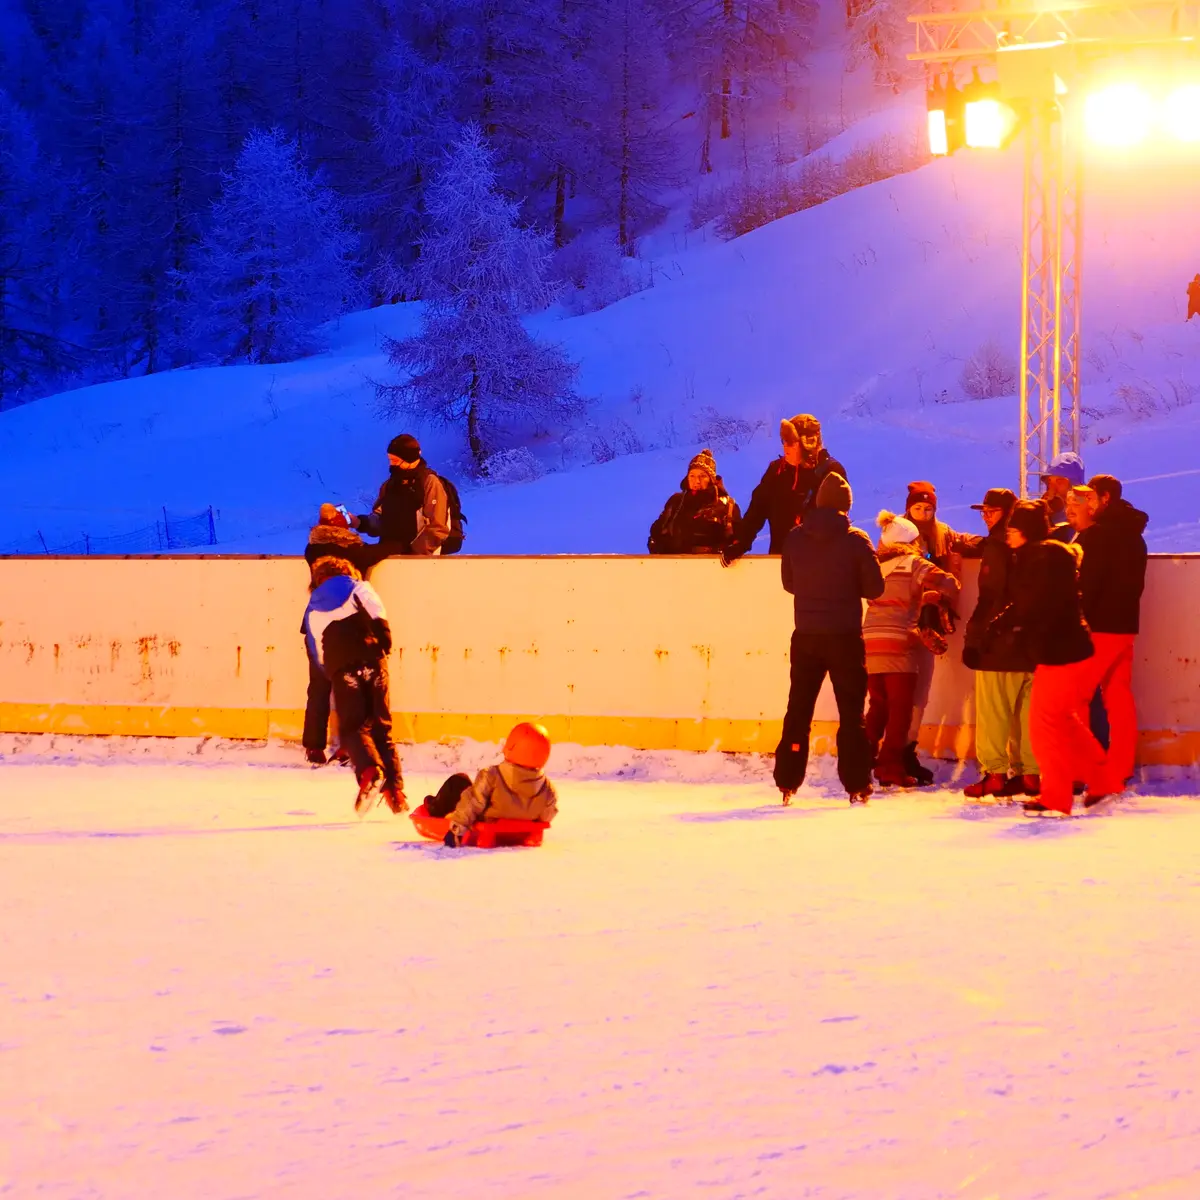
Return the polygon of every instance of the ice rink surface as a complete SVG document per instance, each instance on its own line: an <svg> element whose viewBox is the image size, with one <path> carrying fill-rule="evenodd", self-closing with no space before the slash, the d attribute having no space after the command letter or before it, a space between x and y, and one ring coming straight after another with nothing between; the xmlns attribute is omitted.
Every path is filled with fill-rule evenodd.
<svg viewBox="0 0 1200 1200"><path fill-rule="evenodd" d="M562 784L562 814L540 850L453 851L418 841L408 820L379 809L356 821L349 774L236 763L60 762L0 756L0 1195L25 1197L318 1198L568 1197L573 1200L775 1197L785 1200L1102 1200L1195 1200L1200 1192L1200 801L1167 786L1123 802L1111 816L1063 823L1025 819L1012 809L967 809L953 790L875 798L867 810L850 810L829 784L808 788L784 811L755 768L716 770L714 782L676 782L635 767L623 778L589 779L578 759ZM439 780L408 765L409 792L419 797Z"/></svg>

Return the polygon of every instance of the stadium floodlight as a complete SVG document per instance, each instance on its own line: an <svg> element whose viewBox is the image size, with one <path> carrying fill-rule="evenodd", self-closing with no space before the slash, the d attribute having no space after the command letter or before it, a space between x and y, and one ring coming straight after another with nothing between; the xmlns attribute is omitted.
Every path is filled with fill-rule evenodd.
<svg viewBox="0 0 1200 1200"><path fill-rule="evenodd" d="M971 148L1000 149L1004 144L1013 126L1010 110L994 97L968 101L965 106L965 144Z"/></svg>
<svg viewBox="0 0 1200 1200"><path fill-rule="evenodd" d="M1134 83L1114 83L1088 95L1084 105L1085 126L1089 138L1098 145L1116 148L1126 148L1139 144L1149 136L1154 122L1154 102L1150 95L1140 86Z"/></svg>
<svg viewBox="0 0 1200 1200"><path fill-rule="evenodd" d="M1167 97L1164 107L1164 122L1169 133L1179 141L1191 143L1200 141L1200 85L1186 85L1176 89Z"/></svg>
<svg viewBox="0 0 1200 1200"><path fill-rule="evenodd" d="M927 110L929 148L932 156L945 156L949 154L947 123L945 110L941 108Z"/></svg>

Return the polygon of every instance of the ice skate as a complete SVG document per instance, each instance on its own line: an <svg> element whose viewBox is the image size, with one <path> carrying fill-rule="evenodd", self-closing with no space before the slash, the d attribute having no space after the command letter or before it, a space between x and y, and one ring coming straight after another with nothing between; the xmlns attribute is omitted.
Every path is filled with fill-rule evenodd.
<svg viewBox="0 0 1200 1200"><path fill-rule="evenodd" d="M305 750L306 761L313 766L323 766L328 762L324 750L316 748L309 748Z"/></svg>
<svg viewBox="0 0 1200 1200"><path fill-rule="evenodd" d="M870 786L860 791L849 793L848 799L851 806L863 806L867 805L871 794Z"/></svg>
<svg viewBox="0 0 1200 1200"><path fill-rule="evenodd" d="M791 805L792 800L796 793L795 789L780 789L782 806L787 807Z"/></svg>
<svg viewBox="0 0 1200 1200"><path fill-rule="evenodd" d="M967 798L980 800L1006 796L1012 794L1005 791L1008 781L1005 776L997 772L987 772L977 781L963 789L963 793Z"/></svg>
<svg viewBox="0 0 1200 1200"><path fill-rule="evenodd" d="M904 748L902 765L905 773L915 780L914 786L924 787L934 784L934 773L920 762L917 751L917 744L914 740Z"/></svg>
<svg viewBox="0 0 1200 1200"><path fill-rule="evenodd" d="M373 806L377 799L377 792L379 780L379 771L374 767L367 767L359 777L359 790L354 805L356 814L365 815Z"/></svg>
<svg viewBox="0 0 1200 1200"><path fill-rule="evenodd" d="M1116 798L1116 793L1099 793L1095 794L1087 793L1083 801L1085 811L1092 815L1103 815L1111 811L1113 802Z"/></svg>
<svg viewBox="0 0 1200 1200"><path fill-rule="evenodd" d="M391 786L385 786L382 790L382 798L392 813L398 815L405 813L409 808L403 788L399 783Z"/></svg>

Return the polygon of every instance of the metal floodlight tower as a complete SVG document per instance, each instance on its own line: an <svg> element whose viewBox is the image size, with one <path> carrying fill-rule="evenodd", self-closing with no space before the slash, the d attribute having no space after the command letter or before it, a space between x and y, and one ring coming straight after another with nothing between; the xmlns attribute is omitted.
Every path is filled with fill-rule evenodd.
<svg viewBox="0 0 1200 1200"><path fill-rule="evenodd" d="M924 63L928 72L953 71L955 66L987 64L995 69L1003 98L1020 116L1025 138L1022 226L1022 259L1019 412L1019 489L1022 499L1039 491L1040 478L1051 461L1065 449L1080 452L1080 364L1082 299L1083 153L1064 111L1064 97L1080 76L1080 52L1194 42L1200 30L1200 0L1134 0L1126 4L1080 0L1050 0L1036 7L1000 3L992 9L919 13L907 18L915 26L916 44L908 59Z"/></svg>

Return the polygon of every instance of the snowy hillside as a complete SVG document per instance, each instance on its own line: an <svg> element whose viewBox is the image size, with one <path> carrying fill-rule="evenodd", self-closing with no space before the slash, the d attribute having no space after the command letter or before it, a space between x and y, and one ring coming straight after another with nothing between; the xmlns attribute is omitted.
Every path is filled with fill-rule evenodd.
<svg viewBox="0 0 1200 1200"><path fill-rule="evenodd" d="M962 155L848 194L725 243L701 233L655 241L654 286L596 313L567 319L551 311L531 323L581 364L580 389L594 400L586 429L548 435L533 448L550 473L535 482L465 490L470 551L481 553L641 552L649 524L700 444L712 444L729 488L742 504L775 448L779 417L812 410L825 422L827 443L849 468L860 523L879 505L901 503L906 480L927 476L938 484L945 516L969 526L969 505L988 484L1016 485L1016 399L968 400L960 384L965 361L991 341L1015 368L1018 323L1020 155L1014 150L1000 156ZM165 507L184 511L216 506L221 550L296 553L321 500L364 504L386 471L385 444L398 428L375 415L370 380L391 377L379 340L415 329L419 314L411 304L363 312L339 321L328 353L286 365L188 370L68 392L0 415L0 500L8 514L5 544L42 531L50 542L143 525ZM1200 404L1200 325L1185 326L1184 286L1200 264L1193 228L1200 183L1187 163L1092 164L1089 181L1085 270L1085 402L1090 414L1085 463L1133 482L1130 497L1150 512L1152 549L1200 550ZM431 462L462 479L462 441L453 430L420 430ZM872 120L912 120L911 100ZM738 421L763 425L750 441Z"/></svg>

